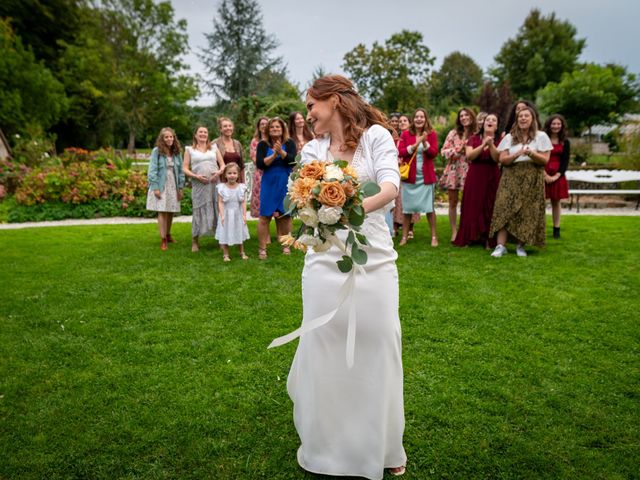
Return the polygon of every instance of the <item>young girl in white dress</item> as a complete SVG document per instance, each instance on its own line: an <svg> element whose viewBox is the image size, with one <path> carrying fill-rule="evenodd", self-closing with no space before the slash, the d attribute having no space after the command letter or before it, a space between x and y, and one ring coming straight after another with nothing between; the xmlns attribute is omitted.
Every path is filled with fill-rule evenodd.
<svg viewBox="0 0 640 480"><path fill-rule="evenodd" d="M246 222L247 209L246 208L246 185L243 183L238 183L240 172L238 165L234 163L229 163L224 168L222 176L223 182L218 184L216 188L218 203L218 222L215 237L219 242L223 251L223 259L226 263L230 261L229 250L229 245L239 245L239 249L241 257L244 261L248 259L244 252L243 242L249 238L249 234Z"/></svg>
<svg viewBox="0 0 640 480"><path fill-rule="evenodd" d="M340 159L351 162L361 181L375 181L381 188L379 193L364 200L363 206L367 214L362 230L371 245L365 248L369 257L363 272L340 273L335 263L344 254L336 246L323 253L307 252L302 277L303 316L302 328L338 306L340 294L353 285L352 294L328 322L301 335L288 379L288 392L294 404L294 423L301 441L297 456L300 466L307 471L328 475L355 476L378 480L383 479L385 468L395 475L404 473L407 458L402 443L404 427L403 380L400 324L398 310L398 276L395 261L397 257L385 218L385 211L392 207L400 182L396 147L383 115L359 96L348 79L335 75L317 79L307 93L308 118L317 137L306 145L300 154L302 163ZM355 312L355 325L349 325L350 309ZM344 235L337 234L344 241Z"/></svg>

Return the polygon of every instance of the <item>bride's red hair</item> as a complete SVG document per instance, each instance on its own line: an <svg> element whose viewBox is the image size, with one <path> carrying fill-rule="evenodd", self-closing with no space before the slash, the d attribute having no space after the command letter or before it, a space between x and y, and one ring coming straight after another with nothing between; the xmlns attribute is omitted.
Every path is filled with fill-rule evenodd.
<svg viewBox="0 0 640 480"><path fill-rule="evenodd" d="M338 99L337 109L344 122L344 143L347 148L355 149L364 130L373 125L378 124L391 131L385 115L380 111L366 102L356 91L351 81L340 75L328 75L315 80L307 92L312 97L319 100L328 100L331 96L336 95Z"/></svg>

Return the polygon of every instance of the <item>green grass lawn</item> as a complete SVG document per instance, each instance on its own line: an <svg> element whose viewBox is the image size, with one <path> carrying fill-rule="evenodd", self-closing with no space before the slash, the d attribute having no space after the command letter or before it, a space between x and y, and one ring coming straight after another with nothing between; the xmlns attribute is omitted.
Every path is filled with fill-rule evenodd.
<svg viewBox="0 0 640 480"><path fill-rule="evenodd" d="M173 233L180 243L161 253L155 225L42 228L0 232L0 479L276 479L320 478L300 471L294 456L298 443L285 384L296 343L267 351L268 342L298 326L301 314L300 273L304 258L296 251L289 259L271 248L269 261L258 262L254 223L247 248L253 259L224 264L213 240L203 240L201 253L190 253L190 225L177 224ZM499 260L480 248L429 247L425 221L418 224L415 241L400 250L399 269L405 379L407 478L496 479L638 479L640 440L639 218L568 216L563 219L562 239L522 260L513 253ZM442 245L450 234L443 216L439 222Z"/></svg>

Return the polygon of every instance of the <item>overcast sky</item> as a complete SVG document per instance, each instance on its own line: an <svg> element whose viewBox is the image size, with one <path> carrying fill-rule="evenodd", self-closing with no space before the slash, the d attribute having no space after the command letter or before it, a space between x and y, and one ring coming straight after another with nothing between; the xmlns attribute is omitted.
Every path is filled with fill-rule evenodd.
<svg viewBox="0 0 640 480"><path fill-rule="evenodd" d="M422 0L398 2L390 0L259 0L263 14L263 25L268 33L275 35L280 44L275 54L282 56L287 65L290 79L302 87L308 83L316 66L321 65L330 73L344 73L341 69L344 54L361 42L370 47L374 41L381 42L403 29L416 30L423 34L425 43L436 58L434 67L438 68L446 55L457 50L469 55L485 70L492 65L494 57L507 39L514 37L531 8L539 8L545 16L554 11L558 18L569 21L576 27L578 38L586 38L586 46L580 60L600 63L613 62L625 65L632 73L640 73L640 0L537 0L533 1L511 0L474 1L466 0ZM208 45L203 33L211 31L220 0L172 0L178 18L187 19L191 53L187 59L193 73L205 74L197 52ZM213 103L211 97L205 94L196 103L206 105Z"/></svg>

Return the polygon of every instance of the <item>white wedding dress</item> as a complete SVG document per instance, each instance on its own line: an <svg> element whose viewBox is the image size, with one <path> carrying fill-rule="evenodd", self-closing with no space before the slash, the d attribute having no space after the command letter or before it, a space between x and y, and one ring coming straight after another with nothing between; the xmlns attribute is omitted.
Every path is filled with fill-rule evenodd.
<svg viewBox="0 0 640 480"><path fill-rule="evenodd" d="M303 317L302 325L336 308L340 292L350 275L355 275L355 286L352 294L329 322L302 335L288 377L288 392L294 404L294 423L301 440L297 456L299 464L307 471L330 475L359 476L377 480L383 478L385 468L405 466L406 456L402 443L404 427L403 378L401 351L401 332L398 311L398 277L395 261L397 257L384 216L384 208L368 214L362 229L371 245L365 248L369 256L364 271L346 274L339 271L336 264L343 254L337 247L322 253L307 252L302 277ZM352 161L361 181L372 180L379 184L386 181L399 185L396 147L389 132L376 124L363 133ZM329 138L309 142L301 152L302 163L329 159ZM347 358L348 315L351 302L355 302L355 341L353 351L353 366L349 368Z"/></svg>

